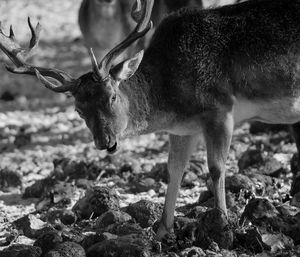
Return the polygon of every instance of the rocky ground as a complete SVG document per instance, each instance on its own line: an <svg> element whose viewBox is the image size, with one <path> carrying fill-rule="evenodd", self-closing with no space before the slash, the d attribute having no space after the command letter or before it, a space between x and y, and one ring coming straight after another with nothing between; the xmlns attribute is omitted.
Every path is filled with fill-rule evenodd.
<svg viewBox="0 0 300 257"><path fill-rule="evenodd" d="M213 196L206 164L205 148L200 144L186 169L178 199L175 223L175 234L167 237L161 242L155 241L155 233L161 212L168 180L166 164L168 146L167 135L163 134L141 136L122 142L123 149L116 155L111 156L94 148L90 134L72 106L72 99L64 95L57 96L40 86L34 78L12 75L0 68L0 256L108 256L240 256L244 257L251 256L300 256L300 175L297 167L296 148L288 129L282 126L269 128L257 125L250 127L246 124L236 130L228 159L226 185L227 192L228 218L221 212L212 208ZM29 31L26 22L27 16L31 16L34 22L39 19L44 27L39 52L30 60L35 64L55 67L66 70L74 75L78 75L89 69L89 61L76 24L79 1L6 0L0 3L2 25L7 32L8 24L14 24L16 37L22 42L28 40ZM2 53L0 59L7 62Z"/></svg>

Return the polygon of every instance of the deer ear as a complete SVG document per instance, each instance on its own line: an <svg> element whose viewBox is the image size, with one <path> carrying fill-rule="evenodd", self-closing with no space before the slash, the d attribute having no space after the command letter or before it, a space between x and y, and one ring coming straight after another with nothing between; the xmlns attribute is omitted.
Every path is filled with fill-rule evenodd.
<svg viewBox="0 0 300 257"><path fill-rule="evenodd" d="M144 52L143 50L139 52L135 55L135 56L120 63L111 69L110 73L113 78L118 81L125 80L129 78L135 73L139 66L141 62L143 57Z"/></svg>

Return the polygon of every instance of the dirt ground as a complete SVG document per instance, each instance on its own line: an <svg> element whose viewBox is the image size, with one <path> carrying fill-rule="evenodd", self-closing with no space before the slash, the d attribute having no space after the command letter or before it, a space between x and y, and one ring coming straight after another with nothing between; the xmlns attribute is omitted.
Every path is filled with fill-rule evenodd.
<svg viewBox="0 0 300 257"><path fill-rule="evenodd" d="M147 200L156 204L163 204L167 181L162 179L166 173L168 138L164 133L147 135L124 140L122 151L113 157L95 149L89 132L82 121L74 110L72 99L67 96L54 94L40 85L34 77L9 74L1 65L0 73L0 250L11 244L19 244L32 245L38 236L30 236L13 225L14 221L31 213L37 217L54 208L61 208L61 201L52 200L58 195L60 199L69 198L68 202L63 204L64 209L71 210L74 205L85 193L87 188L98 186L115 190L122 208L142 200ZM299 239L300 230L299 203L290 193L292 183L297 178L297 173L291 171L290 162L297 149L288 130L284 128L277 130L265 130L259 133L249 134L249 124L245 124L236 130L227 163L227 177L238 177L237 182L227 183L233 203L230 209L235 217L230 220L235 237L230 252L215 248L210 244L203 254L190 249L192 245L176 243L177 247L168 243L160 250L150 250L151 254L146 256L289 256L300 256ZM90 60L83 44L77 22L77 17L80 1L70 0L61 1L17 0L0 0L0 19L4 30L7 34L12 23L17 39L23 43L28 42L30 34L26 21L29 16L34 24L39 21L43 27L39 49L30 61L39 66L54 67L65 70L75 76L79 76L90 68ZM211 207L208 201L211 194L206 187L210 185L206 162L205 147L201 143L191 160L182 184L177 203L177 216L188 216L187 211L198 206L200 202L205 202L205 206ZM281 211L276 211L276 227L271 213L272 227L265 219L269 229L262 230L256 219L252 219L248 227L235 223L245 212L245 207L252 199L265 199L278 210L284 209L295 223L284 224L277 221L283 217ZM264 238L257 244L270 246L257 249L247 247L238 237L240 230L247 231L252 226L259 231L255 238ZM47 177L60 185L46 184L40 195L25 197L26 189ZM274 239L271 243L267 240L276 231L285 239ZM239 181L238 172L252 179L246 182ZM0 61L8 63L8 59L0 52ZM282 226L293 227L286 233L282 233ZM74 223L69 226L73 228L88 226ZM261 215L266 209L258 209ZM89 173L96 170L94 177ZM122 256L109 254L104 256ZM143 255L125 255L129 256L145 256ZM73 175L78 171L81 175ZM237 191L234 185L239 185Z"/></svg>

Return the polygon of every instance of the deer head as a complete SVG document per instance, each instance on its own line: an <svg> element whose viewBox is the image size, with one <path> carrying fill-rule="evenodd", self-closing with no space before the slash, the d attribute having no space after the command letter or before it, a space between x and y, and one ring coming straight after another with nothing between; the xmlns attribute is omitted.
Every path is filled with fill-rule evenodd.
<svg viewBox="0 0 300 257"><path fill-rule="evenodd" d="M75 109L85 121L93 136L96 147L101 150L106 149L110 153L115 152L118 148L118 139L128 125L128 102L126 97L119 91L119 86L122 81L131 77L139 67L143 57L143 50L138 53L133 57L124 61L113 67L112 64L117 57L128 47L137 40L145 35L152 28L152 23L150 20L151 11L153 6L153 0L144 0L142 5L141 0L137 0L136 7L133 11L136 17L140 17L139 21L132 33L124 40L110 51L99 64L91 48L90 53L92 64L92 72L87 73L78 78L73 78L63 71L30 65L26 61L38 44L41 27L38 23L35 29L34 29L28 17L28 22L32 35L28 50L23 48L15 41L15 37L11 26L9 36L4 35L0 26L0 49L11 59L15 66L6 66L8 71L19 74L27 74L36 76L45 87L57 93L69 92L75 97ZM56 83L52 82L48 78L54 79Z"/></svg>

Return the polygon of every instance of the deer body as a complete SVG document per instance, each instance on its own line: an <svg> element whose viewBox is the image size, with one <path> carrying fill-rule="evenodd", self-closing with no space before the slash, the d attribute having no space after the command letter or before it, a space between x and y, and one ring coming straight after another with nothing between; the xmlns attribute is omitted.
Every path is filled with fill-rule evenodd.
<svg viewBox="0 0 300 257"><path fill-rule="evenodd" d="M101 150L106 149L111 153L115 152L119 145L119 140L124 137L158 131L167 131L170 135L170 146L168 164L170 176L162 218L157 234L159 238L172 231L176 199L184 169L200 135L204 137L207 150L207 161L214 188L215 206L226 213L225 192L225 165L235 124L251 119L272 123L282 123L293 124L298 153L300 149L300 123L295 123L300 121L300 0L255 0L235 5L208 10L192 9L184 9L170 15L158 27L145 54L141 51L133 57L112 67L112 63L123 51L137 39L145 35L150 28L149 19L153 1L147 0L144 7L145 11L134 32L107 54L99 65L91 50L93 71L82 76L78 79L73 79L61 71L29 66L16 53L17 46L9 43L14 37L0 38L0 46L13 61L18 68L9 68L11 72L35 75L45 86L56 92L70 91L74 97L76 110L85 121L93 135L96 147ZM47 80L45 76L52 77L64 85L58 86Z"/></svg>
<svg viewBox="0 0 300 257"><path fill-rule="evenodd" d="M300 72L300 12L297 1L288 0L279 2L265 1L261 5L257 2L253 1L236 6L228 6L213 10L186 10L173 14L166 18L156 32L139 68L133 77L120 85L120 91L124 90L127 95L140 91L140 95L147 94L148 116L145 121L158 130L167 130L172 132L173 123L178 125L178 121L190 120L194 117L226 107L234 110L235 124L245 120L254 119L269 123L295 123L299 120ZM140 106L138 94L135 94L129 102ZM162 123L156 116L166 115L169 124ZM159 120L155 126L148 119ZM146 133L156 129L146 129ZM138 76L140 83L136 81Z"/></svg>
<svg viewBox="0 0 300 257"><path fill-rule="evenodd" d="M224 185L225 165L234 125L250 119L271 123L282 123L293 124L300 121L300 1L291 0L269 1L252 1L235 6L228 6L212 10L198 10L186 9L171 15L164 20L155 33L138 70L129 80L121 83L118 90L123 93L129 104L128 109L129 120L125 135L141 134L158 131L166 131L171 134L170 155L169 160L170 182L166 199L162 225L158 233L160 237L172 228L176 196L185 165L199 135L203 134L207 145L209 169L214 183L215 190L216 206L226 211ZM132 124L143 124L137 126Z"/></svg>

